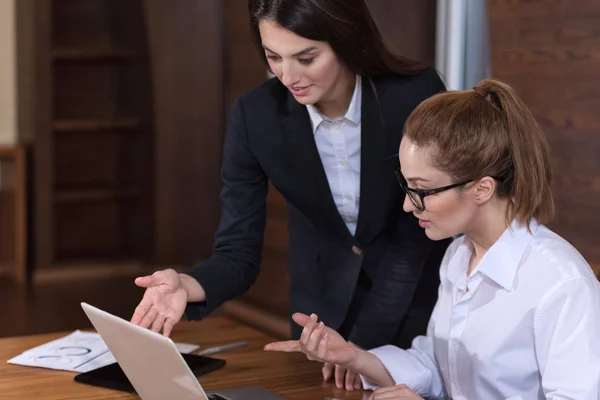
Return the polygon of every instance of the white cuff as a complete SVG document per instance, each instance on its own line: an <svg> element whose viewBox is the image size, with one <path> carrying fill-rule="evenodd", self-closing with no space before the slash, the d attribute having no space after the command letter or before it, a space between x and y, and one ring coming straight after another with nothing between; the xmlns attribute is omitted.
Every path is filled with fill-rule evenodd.
<svg viewBox="0 0 600 400"><path fill-rule="evenodd" d="M414 391L420 394L427 394L431 391L432 377L431 371L424 366L417 357L398 347L391 345L387 345L368 351L375 355L382 363L397 385L400 384L406 384ZM369 380L361 375L363 386L365 390L373 390L381 386Z"/></svg>

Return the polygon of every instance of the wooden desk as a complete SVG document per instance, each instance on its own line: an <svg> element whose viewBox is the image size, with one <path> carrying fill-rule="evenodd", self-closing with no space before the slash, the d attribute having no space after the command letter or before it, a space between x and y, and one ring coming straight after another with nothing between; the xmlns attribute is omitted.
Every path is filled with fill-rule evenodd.
<svg viewBox="0 0 600 400"><path fill-rule="evenodd" d="M291 400L323 400L325 396L346 400L356 400L366 398L362 392L347 392L336 389L334 384L322 382L319 363L309 361L301 354L272 353L263 351L263 346L274 339L262 333L225 317L210 317L200 322L182 322L176 326L173 335L175 341L201 344L203 348L245 340L250 344L247 348L228 351L213 356L227 360L226 367L198 378L205 390L251 385L261 386ZM38 400L61 399L133 399L137 397L126 393L94 387L74 382L73 378L76 373L12 365L6 364L7 360L28 349L58 338L70 332L0 339L0 399L34 399Z"/></svg>

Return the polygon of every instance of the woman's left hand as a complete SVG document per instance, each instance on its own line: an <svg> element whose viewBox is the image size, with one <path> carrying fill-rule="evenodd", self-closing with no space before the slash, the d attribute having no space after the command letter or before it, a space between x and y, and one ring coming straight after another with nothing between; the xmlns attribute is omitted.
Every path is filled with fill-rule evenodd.
<svg viewBox="0 0 600 400"><path fill-rule="evenodd" d="M410 389L407 385L400 385L380 388L375 390L368 399L371 400L382 400L386 399L395 400L423 400L423 398Z"/></svg>
<svg viewBox="0 0 600 400"><path fill-rule="evenodd" d="M295 322L304 328L299 340L292 340L267 344L264 349L268 351L301 352L305 354L309 360L324 362L340 365L348 369L350 365L357 357L357 352L353 345L349 344L338 332L326 326L322 322L318 324L318 316L313 313L310 317L304 314L298 313L294 313L292 317Z"/></svg>

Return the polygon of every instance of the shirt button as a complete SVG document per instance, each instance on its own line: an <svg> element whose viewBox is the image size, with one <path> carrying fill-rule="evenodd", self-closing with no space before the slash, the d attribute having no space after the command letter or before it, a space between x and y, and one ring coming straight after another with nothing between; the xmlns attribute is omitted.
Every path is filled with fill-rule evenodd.
<svg viewBox="0 0 600 400"><path fill-rule="evenodd" d="M345 198L346 200L351 201L353 199L352 196L348 195L346 195Z"/></svg>
<svg viewBox="0 0 600 400"><path fill-rule="evenodd" d="M347 165L347 161L343 160L341 160L339 164L343 166L346 166Z"/></svg>
<svg viewBox="0 0 600 400"><path fill-rule="evenodd" d="M338 125L335 125L333 128L333 129L335 132L339 132L341 129L342 128Z"/></svg>
<svg viewBox="0 0 600 400"><path fill-rule="evenodd" d="M364 251L360 248L356 246L352 246L352 252L357 255L361 255L363 252Z"/></svg>

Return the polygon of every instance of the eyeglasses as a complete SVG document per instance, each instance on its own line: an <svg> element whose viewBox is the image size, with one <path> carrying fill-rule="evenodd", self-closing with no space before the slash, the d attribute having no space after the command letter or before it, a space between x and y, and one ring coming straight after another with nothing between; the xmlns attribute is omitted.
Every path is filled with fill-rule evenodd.
<svg viewBox="0 0 600 400"><path fill-rule="evenodd" d="M394 172L397 180L400 186L411 201L417 210L421 211L425 211L425 197L428 196L439 193L464 185L473 181L473 179L456 183L449 185L437 188L425 190L417 189L408 187L407 182L400 170L400 167L397 167Z"/></svg>

